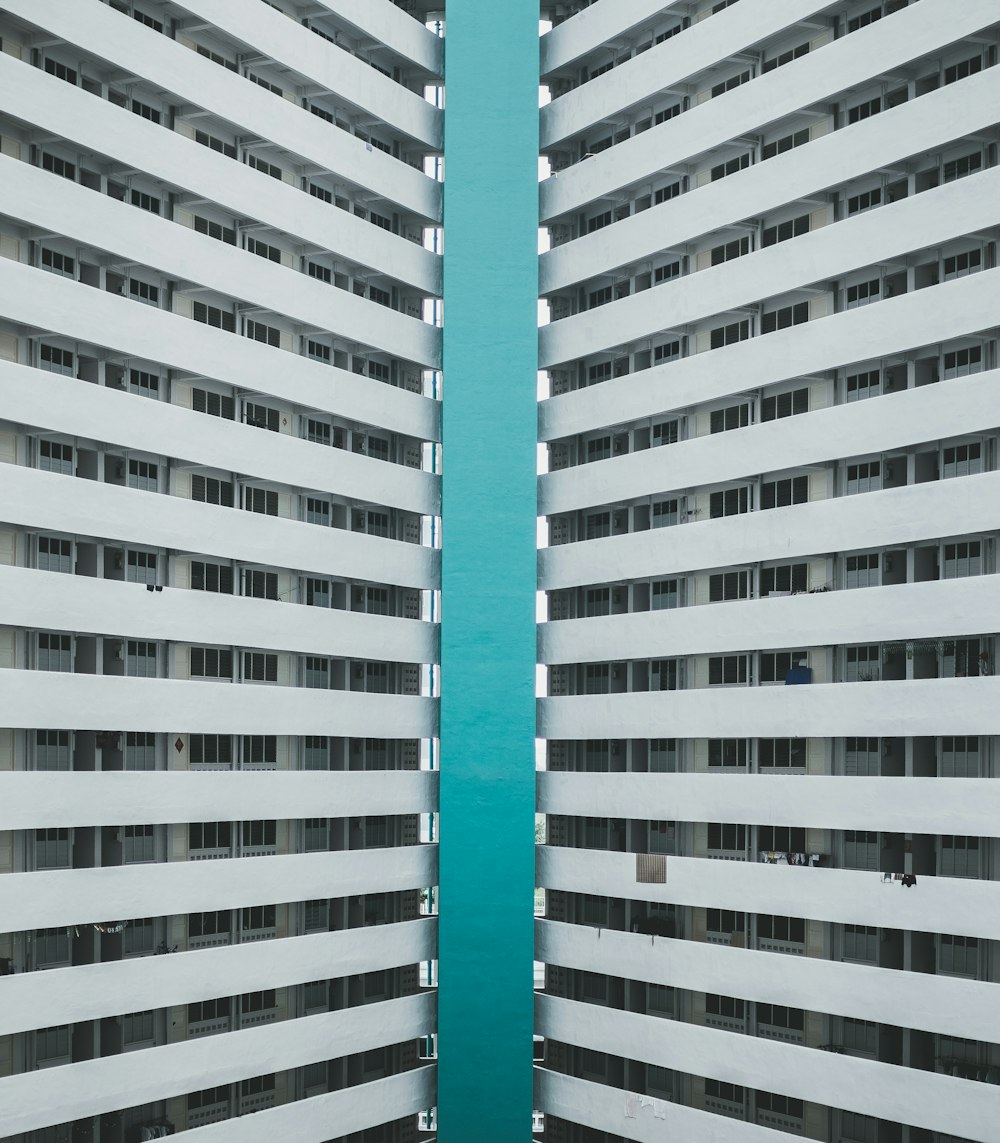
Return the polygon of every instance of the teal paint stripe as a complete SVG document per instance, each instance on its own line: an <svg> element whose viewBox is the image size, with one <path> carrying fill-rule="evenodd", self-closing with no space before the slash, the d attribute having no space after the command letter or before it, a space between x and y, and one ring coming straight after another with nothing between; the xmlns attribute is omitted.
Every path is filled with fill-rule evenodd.
<svg viewBox="0 0 1000 1143"><path fill-rule="evenodd" d="M438 1106L440 1143L523 1143L531 1138L532 1090L536 520L536 444L539 8L536 0L448 0L446 20L442 598Z"/></svg>

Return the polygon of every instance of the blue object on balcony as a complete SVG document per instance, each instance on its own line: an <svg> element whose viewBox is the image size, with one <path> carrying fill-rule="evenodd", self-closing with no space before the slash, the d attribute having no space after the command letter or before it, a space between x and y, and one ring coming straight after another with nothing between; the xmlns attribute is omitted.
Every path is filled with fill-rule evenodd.
<svg viewBox="0 0 1000 1143"><path fill-rule="evenodd" d="M812 669L808 667L801 666L790 669L786 674L785 685L803 685L810 684L812 680Z"/></svg>

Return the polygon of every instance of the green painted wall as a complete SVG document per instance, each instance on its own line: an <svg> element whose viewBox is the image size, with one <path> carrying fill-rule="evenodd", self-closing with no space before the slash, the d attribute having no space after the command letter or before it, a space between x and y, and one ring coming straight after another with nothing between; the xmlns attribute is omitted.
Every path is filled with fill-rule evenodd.
<svg viewBox="0 0 1000 1143"><path fill-rule="evenodd" d="M536 522L537 208L539 14L537 0L448 0L446 37L442 599L439 1064L439 1143L526 1143L531 1137L532 1083Z"/></svg>

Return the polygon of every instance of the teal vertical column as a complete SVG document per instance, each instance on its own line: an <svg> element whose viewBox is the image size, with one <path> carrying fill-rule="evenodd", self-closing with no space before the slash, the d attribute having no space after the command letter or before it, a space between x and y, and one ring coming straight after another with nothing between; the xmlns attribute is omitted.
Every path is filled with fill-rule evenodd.
<svg viewBox="0 0 1000 1143"><path fill-rule="evenodd" d="M443 458L438 1105L438 1143L526 1143L531 1139L532 1088L536 521L536 451L539 0L448 0L446 10L444 245Z"/></svg>

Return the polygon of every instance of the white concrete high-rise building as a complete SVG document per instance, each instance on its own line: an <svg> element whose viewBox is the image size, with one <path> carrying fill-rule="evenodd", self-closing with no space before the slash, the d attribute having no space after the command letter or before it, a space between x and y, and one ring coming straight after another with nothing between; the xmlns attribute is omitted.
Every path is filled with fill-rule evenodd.
<svg viewBox="0 0 1000 1143"><path fill-rule="evenodd" d="M0 772L0 1137L24 1143L125 1143L200 1128L212 1139L245 1138L248 1112L274 1108L257 1127L271 1138L406 1143L417 1138L418 1114L433 1106L434 998L425 972L437 950L427 891L436 884L436 847L420 829L436 806L429 746L436 727L429 668L436 660L439 404L435 401L440 332L424 308L440 294L440 259L424 238L440 221L441 112L424 94L441 76L442 40L423 24L423 5L356 0L328 4L218 0L11 0L0 15Z"/></svg>
<svg viewBox="0 0 1000 1143"><path fill-rule="evenodd" d="M444 0L5 0L0 11L0 1143L128 1143L194 1131L193 1141L331 1143L776 1143L787 1134L835 1143L997 1143L1000 1100L1000 572L1000 6L989 0L450 0L448 133L444 133ZM533 1125L530 1040L531 937L534 351L535 18L541 15L540 226L549 232L537 289L552 318L539 333L541 475L541 661L540 888Z"/></svg>
<svg viewBox="0 0 1000 1143"><path fill-rule="evenodd" d="M549 678L538 731L548 742L538 808L549 817L537 875L548 894L536 954L549 967L536 1015L547 1053L535 1087L549 1143L681 1140L746 1143L793 1135L839 1143L946 1143L997 1140L1000 1109L1000 752L998 529L1000 138L1000 10L994 0L696 0L686 3L603 1L544 5L555 26L542 37L542 77L553 99L541 112L541 147L553 170L541 186L541 221L552 237L539 277L553 320L541 330L540 361L552 384L540 416L550 464L539 495L550 533L539 576L549 604L539 648Z"/></svg>

